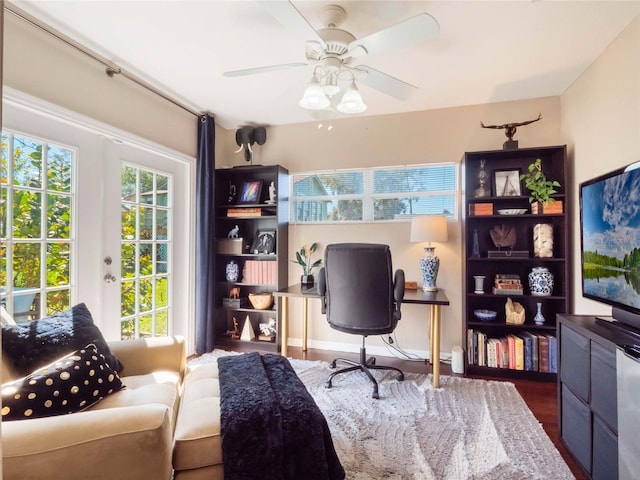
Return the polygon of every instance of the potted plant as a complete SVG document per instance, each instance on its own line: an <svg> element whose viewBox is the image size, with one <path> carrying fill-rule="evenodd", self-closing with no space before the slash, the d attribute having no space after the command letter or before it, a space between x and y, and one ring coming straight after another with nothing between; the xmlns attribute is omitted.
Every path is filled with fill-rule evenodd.
<svg viewBox="0 0 640 480"><path fill-rule="evenodd" d="M313 242L309 248L305 244L296 254L296 260L291 261L298 264L303 267L303 274L301 277L301 284L304 286L310 286L314 284L313 270L322 264L322 260L319 259L312 263L311 255L317 251L317 242Z"/></svg>
<svg viewBox="0 0 640 480"><path fill-rule="evenodd" d="M551 213L547 210L556 200L550 196L558 192L555 189L561 186L559 182L554 180L548 180L542 170L541 159L539 158L528 166L528 172L520 175L520 180L524 180L526 188L529 190L529 201L532 206L532 213ZM562 208L561 201L559 205L561 211Z"/></svg>

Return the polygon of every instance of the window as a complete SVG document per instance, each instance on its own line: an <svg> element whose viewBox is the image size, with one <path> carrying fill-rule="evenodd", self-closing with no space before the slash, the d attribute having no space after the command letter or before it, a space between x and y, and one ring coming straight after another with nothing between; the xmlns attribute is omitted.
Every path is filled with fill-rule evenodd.
<svg viewBox="0 0 640 480"><path fill-rule="evenodd" d="M171 179L168 175L131 165L123 165L121 173L121 302L121 339L128 339L155 336L165 336L169 334L169 267L170 238L169 240L171 205Z"/></svg>
<svg viewBox="0 0 640 480"><path fill-rule="evenodd" d="M74 193L75 151L69 148L3 131L0 161L0 254L0 284L3 300L17 321L30 320L61 311L70 307L73 249L73 230L72 226Z"/></svg>
<svg viewBox="0 0 640 480"><path fill-rule="evenodd" d="M456 210L457 188L457 168L455 164L439 164L405 167L388 167L382 168L303 173L291 175L292 189L292 204L291 223L346 222L395 221L410 218L415 215L434 214L443 214L454 217Z"/></svg>

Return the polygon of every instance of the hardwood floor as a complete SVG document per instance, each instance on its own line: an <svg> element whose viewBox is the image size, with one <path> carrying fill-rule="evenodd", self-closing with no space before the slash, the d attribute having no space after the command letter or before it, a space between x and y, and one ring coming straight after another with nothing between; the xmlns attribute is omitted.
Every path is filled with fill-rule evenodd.
<svg viewBox="0 0 640 480"><path fill-rule="evenodd" d="M581 469L561 443L559 438L558 415L557 382L544 382L525 380L507 379L514 384L532 412L538 420L568 465L577 480L586 480L587 478ZM289 347L288 352L290 357L298 359L330 361L337 356L349 358L357 360L360 355L313 349L303 352L301 348ZM420 362L399 359L394 357L384 357L378 356L380 364L394 366L406 372L421 373L431 373L431 367ZM442 375L451 375L450 365L441 363L440 371ZM492 380L505 380L496 378Z"/></svg>

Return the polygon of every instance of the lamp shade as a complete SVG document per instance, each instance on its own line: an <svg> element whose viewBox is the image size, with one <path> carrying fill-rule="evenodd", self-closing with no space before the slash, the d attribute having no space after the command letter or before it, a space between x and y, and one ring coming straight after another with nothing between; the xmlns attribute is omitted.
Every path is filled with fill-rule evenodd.
<svg viewBox="0 0 640 480"><path fill-rule="evenodd" d="M417 216L412 218L410 238L410 242L446 242L448 239L448 234L446 217L442 215L426 215L422 216Z"/></svg>
<svg viewBox="0 0 640 480"><path fill-rule="evenodd" d="M326 95L315 76L314 75L304 93L303 97L298 104L304 108L314 110L327 108L330 104L330 100Z"/></svg>
<svg viewBox="0 0 640 480"><path fill-rule="evenodd" d="M353 80L351 84L347 89L345 93L342 98L341 102L337 105L336 109L342 113L360 113L364 112L367 108L366 104L364 104L362 97L359 92Z"/></svg>

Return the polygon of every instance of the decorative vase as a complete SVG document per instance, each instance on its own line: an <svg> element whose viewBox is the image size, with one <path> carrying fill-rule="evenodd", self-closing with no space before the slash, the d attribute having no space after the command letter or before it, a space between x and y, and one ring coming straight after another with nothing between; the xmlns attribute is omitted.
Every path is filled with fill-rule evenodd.
<svg viewBox="0 0 640 480"><path fill-rule="evenodd" d="M534 323L537 325L542 325L546 322L541 310L542 306L542 305L541 301L536 303L537 307L537 312L535 316L534 317Z"/></svg>
<svg viewBox="0 0 640 480"><path fill-rule="evenodd" d="M482 275L477 275L473 277L475 282L475 286L474 293L477 294L484 294L484 280L486 277Z"/></svg>
<svg viewBox="0 0 640 480"><path fill-rule="evenodd" d="M478 233L477 229L474 229L473 234L473 241L472 252L471 256L476 258L480 257L479 242Z"/></svg>
<svg viewBox="0 0 640 480"><path fill-rule="evenodd" d="M536 224L533 229L533 234L534 256L540 258L546 258L553 257L553 224Z"/></svg>
<svg viewBox="0 0 640 480"><path fill-rule="evenodd" d="M434 253L436 247L424 247L425 255L420 260L420 265L423 278L423 291L428 292L433 292L437 291L436 282L439 269L439 258Z"/></svg>
<svg viewBox="0 0 640 480"><path fill-rule="evenodd" d="M227 264L225 269L226 279L229 282L234 282L238 281L239 273L239 267L235 260L231 260Z"/></svg>
<svg viewBox="0 0 640 480"><path fill-rule="evenodd" d="M314 285L314 276L311 274L307 275L302 275L301 278L301 285L305 287L310 287Z"/></svg>
<svg viewBox="0 0 640 480"><path fill-rule="evenodd" d="M531 295L538 296L548 296L552 294L554 283L554 276L546 267L534 267L528 276L528 278Z"/></svg>

